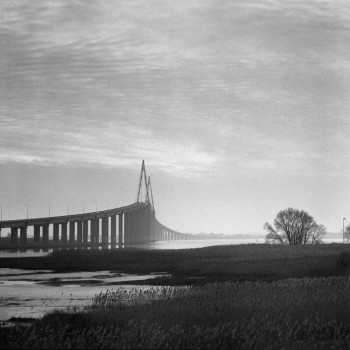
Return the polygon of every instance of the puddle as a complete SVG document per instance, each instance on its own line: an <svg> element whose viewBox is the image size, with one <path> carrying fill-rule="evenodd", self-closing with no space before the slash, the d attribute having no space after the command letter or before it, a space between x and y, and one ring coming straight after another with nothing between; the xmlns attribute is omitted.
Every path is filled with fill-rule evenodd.
<svg viewBox="0 0 350 350"><path fill-rule="evenodd" d="M0 321L7 321L12 318L40 318L47 312L59 309L77 309L86 307L90 304L94 296L102 292L116 288L115 284L124 283L117 288L124 288L128 290L134 289L136 285L128 285L128 282L135 281L139 281L164 276L164 273L143 275L132 275L109 271L58 273L45 270L32 271L15 269L0 269ZM145 286L139 286L140 289L148 289L151 287Z"/></svg>

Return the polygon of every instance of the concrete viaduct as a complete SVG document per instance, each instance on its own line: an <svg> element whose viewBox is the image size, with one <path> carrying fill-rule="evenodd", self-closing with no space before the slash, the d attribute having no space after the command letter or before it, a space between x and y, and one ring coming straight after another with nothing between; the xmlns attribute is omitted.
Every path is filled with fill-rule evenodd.
<svg viewBox="0 0 350 350"><path fill-rule="evenodd" d="M163 225L156 219L151 185L149 177L147 182L144 160L143 160L141 171L137 201L133 204L117 208L100 211L69 215L13 220L0 221L0 231L5 228L11 228L10 246L23 248L32 245L35 247L100 246L104 247L113 246L130 246L149 242L174 240L191 239L192 235L180 233L169 228ZM146 199L140 202L140 192L143 178L146 190ZM31 243L28 242L27 232L29 226L33 226L33 239Z"/></svg>

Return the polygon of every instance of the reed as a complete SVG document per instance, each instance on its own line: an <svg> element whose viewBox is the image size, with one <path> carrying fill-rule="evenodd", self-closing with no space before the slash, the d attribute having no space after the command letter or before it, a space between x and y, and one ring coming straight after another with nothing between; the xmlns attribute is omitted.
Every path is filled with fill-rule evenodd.
<svg viewBox="0 0 350 350"><path fill-rule="evenodd" d="M1 331L1 348L115 348L204 349L319 349L340 348L348 346L350 339L350 280L346 277L288 279L271 282L229 282L208 284L204 286L176 287L154 287L147 291L135 288L128 292L121 287L96 295L88 309L83 312L66 313L57 311L49 314L29 328L18 327Z"/></svg>

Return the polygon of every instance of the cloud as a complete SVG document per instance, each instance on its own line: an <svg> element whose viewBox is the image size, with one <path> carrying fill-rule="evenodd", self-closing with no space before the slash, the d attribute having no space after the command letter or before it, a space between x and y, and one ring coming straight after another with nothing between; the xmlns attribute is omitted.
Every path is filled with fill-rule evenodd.
<svg viewBox="0 0 350 350"><path fill-rule="evenodd" d="M346 1L226 1L181 1L131 1L89 1L1 2L0 44L3 49L0 55L0 82L1 162L9 161L125 167L139 166L140 158L150 158L149 163L180 176L200 176L221 167L232 169L283 169L288 172L293 166L303 172L305 153L315 169L326 169L329 163L340 165L342 161L338 154L348 154L350 147L345 132L348 125L350 79L348 54L350 10ZM289 149L293 156L282 162Z"/></svg>

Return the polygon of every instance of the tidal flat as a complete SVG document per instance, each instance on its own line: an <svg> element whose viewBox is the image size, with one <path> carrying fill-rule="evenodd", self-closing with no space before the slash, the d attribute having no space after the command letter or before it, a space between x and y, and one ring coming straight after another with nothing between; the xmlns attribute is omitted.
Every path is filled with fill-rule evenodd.
<svg viewBox="0 0 350 350"><path fill-rule="evenodd" d="M324 245L292 247L272 245L222 246L175 251L146 251L135 249L114 252L86 251L67 251L40 258L0 259L0 268L37 269L41 266L59 273L83 271L112 271L120 273L167 273L155 278L134 282L147 285L147 289L125 290L122 285L97 293L84 310L52 310L26 327L18 323L13 327L1 329L0 348L157 348L180 349L194 348L225 349L311 349L350 348L350 270L350 246L341 244Z"/></svg>

